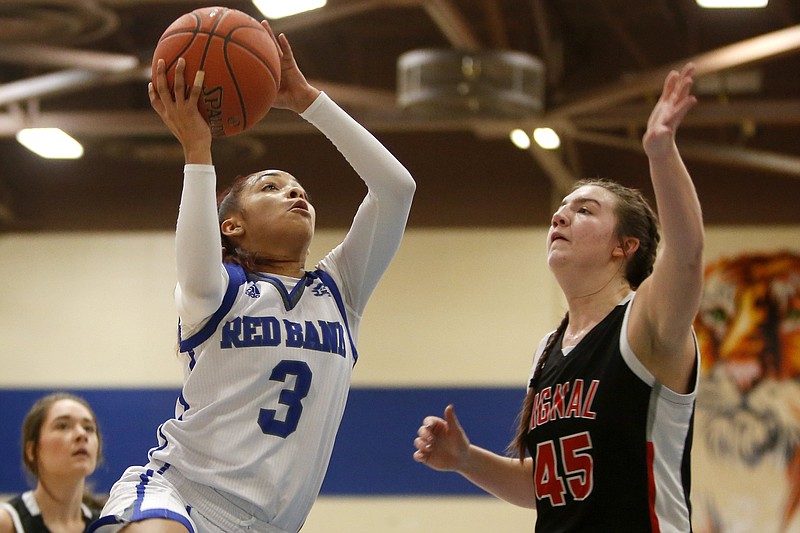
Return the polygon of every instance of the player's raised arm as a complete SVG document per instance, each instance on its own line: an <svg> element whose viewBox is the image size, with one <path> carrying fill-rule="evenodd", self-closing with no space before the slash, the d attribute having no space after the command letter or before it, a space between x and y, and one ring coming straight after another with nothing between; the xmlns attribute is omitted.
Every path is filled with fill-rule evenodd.
<svg viewBox="0 0 800 533"><path fill-rule="evenodd" d="M679 125L697 101L691 93L694 68L690 63L679 72L673 70L666 78L662 93L650 116L642 142L648 159L662 235L661 249L654 265L652 275L642 283L632 312L630 337L634 351L661 382L677 391L690 391L689 377L695 366L696 355L691 326L698 309L702 290L704 233L701 208L694 185L677 147L675 138Z"/></svg>

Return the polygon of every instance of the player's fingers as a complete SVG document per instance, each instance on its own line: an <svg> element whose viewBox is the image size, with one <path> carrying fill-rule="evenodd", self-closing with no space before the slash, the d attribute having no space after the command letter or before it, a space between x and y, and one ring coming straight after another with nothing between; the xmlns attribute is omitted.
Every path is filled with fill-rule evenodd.
<svg viewBox="0 0 800 533"><path fill-rule="evenodd" d="M202 88L205 75L205 72L201 70L198 70L195 77L191 90L189 98L191 104L196 104L202 91Z"/></svg>
<svg viewBox="0 0 800 533"><path fill-rule="evenodd" d="M434 416L426 416L422 423L422 427L426 427L433 431L444 424L444 420L438 417Z"/></svg>
<svg viewBox="0 0 800 533"><path fill-rule="evenodd" d="M294 62L293 53L291 47L289 43L288 39L284 33L278 35L279 48L281 51L281 57L282 61Z"/></svg>
<svg viewBox="0 0 800 533"><path fill-rule="evenodd" d="M171 98L170 90L168 86L165 70L165 63L163 59L159 59L157 63L156 76L156 91L162 102Z"/></svg>
<svg viewBox="0 0 800 533"><path fill-rule="evenodd" d="M690 93L693 86L693 80L691 76L682 76L679 83L677 90L676 88L677 96L677 100L680 101L686 99Z"/></svg>
<svg viewBox="0 0 800 533"><path fill-rule="evenodd" d="M672 126L675 128L681 123L683 119L691 108L697 103L696 97L690 95L681 100L679 105L674 112L671 122Z"/></svg>
<svg viewBox="0 0 800 533"><path fill-rule="evenodd" d="M426 463L429 457L429 454L421 450L416 450L413 455L413 459L417 462L424 463Z"/></svg>
<svg viewBox="0 0 800 533"><path fill-rule="evenodd" d="M419 437L428 438L430 437L431 433L429 426L425 425L423 425L418 428L417 434Z"/></svg>
<svg viewBox="0 0 800 533"><path fill-rule="evenodd" d="M148 82L148 96L152 107L158 112L163 109L163 104L159 96L154 87L152 82Z"/></svg>
<svg viewBox="0 0 800 533"><path fill-rule="evenodd" d="M463 431L457 416L455 412L455 407L450 403L445 409L445 418L448 424L453 427L458 429L459 431Z"/></svg>
<svg viewBox="0 0 800 533"><path fill-rule="evenodd" d="M432 444L429 439L422 437L416 437L413 442L414 446L419 450L428 450L432 448Z"/></svg>
<svg viewBox="0 0 800 533"><path fill-rule="evenodd" d="M181 57L178 59L175 70L174 89L174 94L177 101L180 95L181 100L186 98L185 91L185 65L186 67L185 59Z"/></svg>
<svg viewBox="0 0 800 533"><path fill-rule="evenodd" d="M665 80L662 91L661 95L660 100L665 101L669 99L673 93L680 77L680 73L678 71L672 70L668 75Z"/></svg>
<svg viewBox="0 0 800 533"><path fill-rule="evenodd" d="M266 30L269 34L272 39L276 44L280 57L283 53L280 44L267 20L262 20L261 24Z"/></svg>
<svg viewBox="0 0 800 533"><path fill-rule="evenodd" d="M672 92L677 100L684 99L691 89L693 82L693 75L695 68L694 63L688 63L675 75L674 85L672 88Z"/></svg>
<svg viewBox="0 0 800 533"><path fill-rule="evenodd" d="M158 101L158 96L155 90L152 82L148 82L147 89L149 100L150 98L151 106L157 99Z"/></svg>

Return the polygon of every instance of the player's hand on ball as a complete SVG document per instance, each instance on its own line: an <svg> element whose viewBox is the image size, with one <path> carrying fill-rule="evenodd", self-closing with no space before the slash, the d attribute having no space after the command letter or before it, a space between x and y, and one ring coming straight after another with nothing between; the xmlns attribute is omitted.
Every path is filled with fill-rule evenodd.
<svg viewBox="0 0 800 533"><path fill-rule="evenodd" d="M198 72L192 85L188 90L184 77L185 62L181 57L176 64L174 88L170 88L165 73L165 64L163 60L159 60L157 67L156 88L150 82L148 90L151 105L165 124L182 145L188 163L210 163L210 149L212 138L209 126L198 110L198 101L202 88L203 75L202 71ZM208 152L208 159L206 162L206 152Z"/></svg>
<svg viewBox="0 0 800 533"><path fill-rule="evenodd" d="M320 93L318 89L310 85L296 63L290 44L285 34L281 33L276 40L279 49L281 69L281 84L273 105L274 108L286 109L291 110L299 114L307 109ZM274 36L268 23L263 20L262 25Z"/></svg>
<svg viewBox="0 0 800 533"><path fill-rule="evenodd" d="M448 405L445 410L445 418L430 416L425 418L422 425L418 430L418 435L413 444L417 448L413 456L415 461L423 463L436 470L447 471L460 471L468 455L470 443L456 416L453 405Z"/></svg>

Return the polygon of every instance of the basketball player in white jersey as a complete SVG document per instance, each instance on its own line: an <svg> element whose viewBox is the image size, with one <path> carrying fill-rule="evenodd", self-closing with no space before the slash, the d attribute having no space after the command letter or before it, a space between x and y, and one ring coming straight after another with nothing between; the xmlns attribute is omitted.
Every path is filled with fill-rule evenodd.
<svg viewBox="0 0 800 533"><path fill-rule="evenodd" d="M689 65L668 75L660 98L652 112L643 138L664 241L656 259L659 237L657 219L639 192L603 179L578 182L552 217L547 243L548 263L565 296L569 312L555 332L542 340L536 354L514 446L520 459L500 456L471 444L457 420L453 406L446 407L444 417L427 417L417 432L414 459L438 470L456 471L483 489L513 504L537 509L536 532L691 532L689 469L699 356L691 325L699 307L702 286L704 233L700 205L690 177L675 144L676 129L696 100L691 94L693 67Z"/></svg>
<svg viewBox="0 0 800 533"><path fill-rule="evenodd" d="M95 523L93 531L230 533L239 531L298 532L317 497L328 463L350 386L360 319L370 296L400 245L416 184L405 168L371 135L325 95L308 83L298 68L285 35L280 35L282 82L274 107L293 110L326 134L367 185L368 191L343 242L324 257L312 271L304 266L315 227L315 211L302 185L289 173L277 170L258 171L236 182L216 206L215 173L211 156L211 132L196 108L202 80L197 80L185 98L184 61L177 66L173 99L161 63L158 67L157 86L148 89L153 107L182 144L186 159L184 185L176 231L178 285L175 295L180 318L180 350L185 366L185 380L174 415L157 429L158 445L149 451L149 464L129 468L113 487L102 517Z"/></svg>

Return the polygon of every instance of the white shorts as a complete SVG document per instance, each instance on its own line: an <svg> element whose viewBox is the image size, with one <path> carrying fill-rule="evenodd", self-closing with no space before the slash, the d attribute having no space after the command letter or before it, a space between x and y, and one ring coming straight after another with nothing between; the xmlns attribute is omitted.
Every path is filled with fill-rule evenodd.
<svg viewBox="0 0 800 533"><path fill-rule="evenodd" d="M188 480L173 468L155 461L143 467L139 466L129 467L111 489L109 498L101 513L101 517L90 526L86 533L115 533L129 523L156 518L172 520L182 523L190 533L287 533L247 513L228 497L224 497L215 490Z"/></svg>

